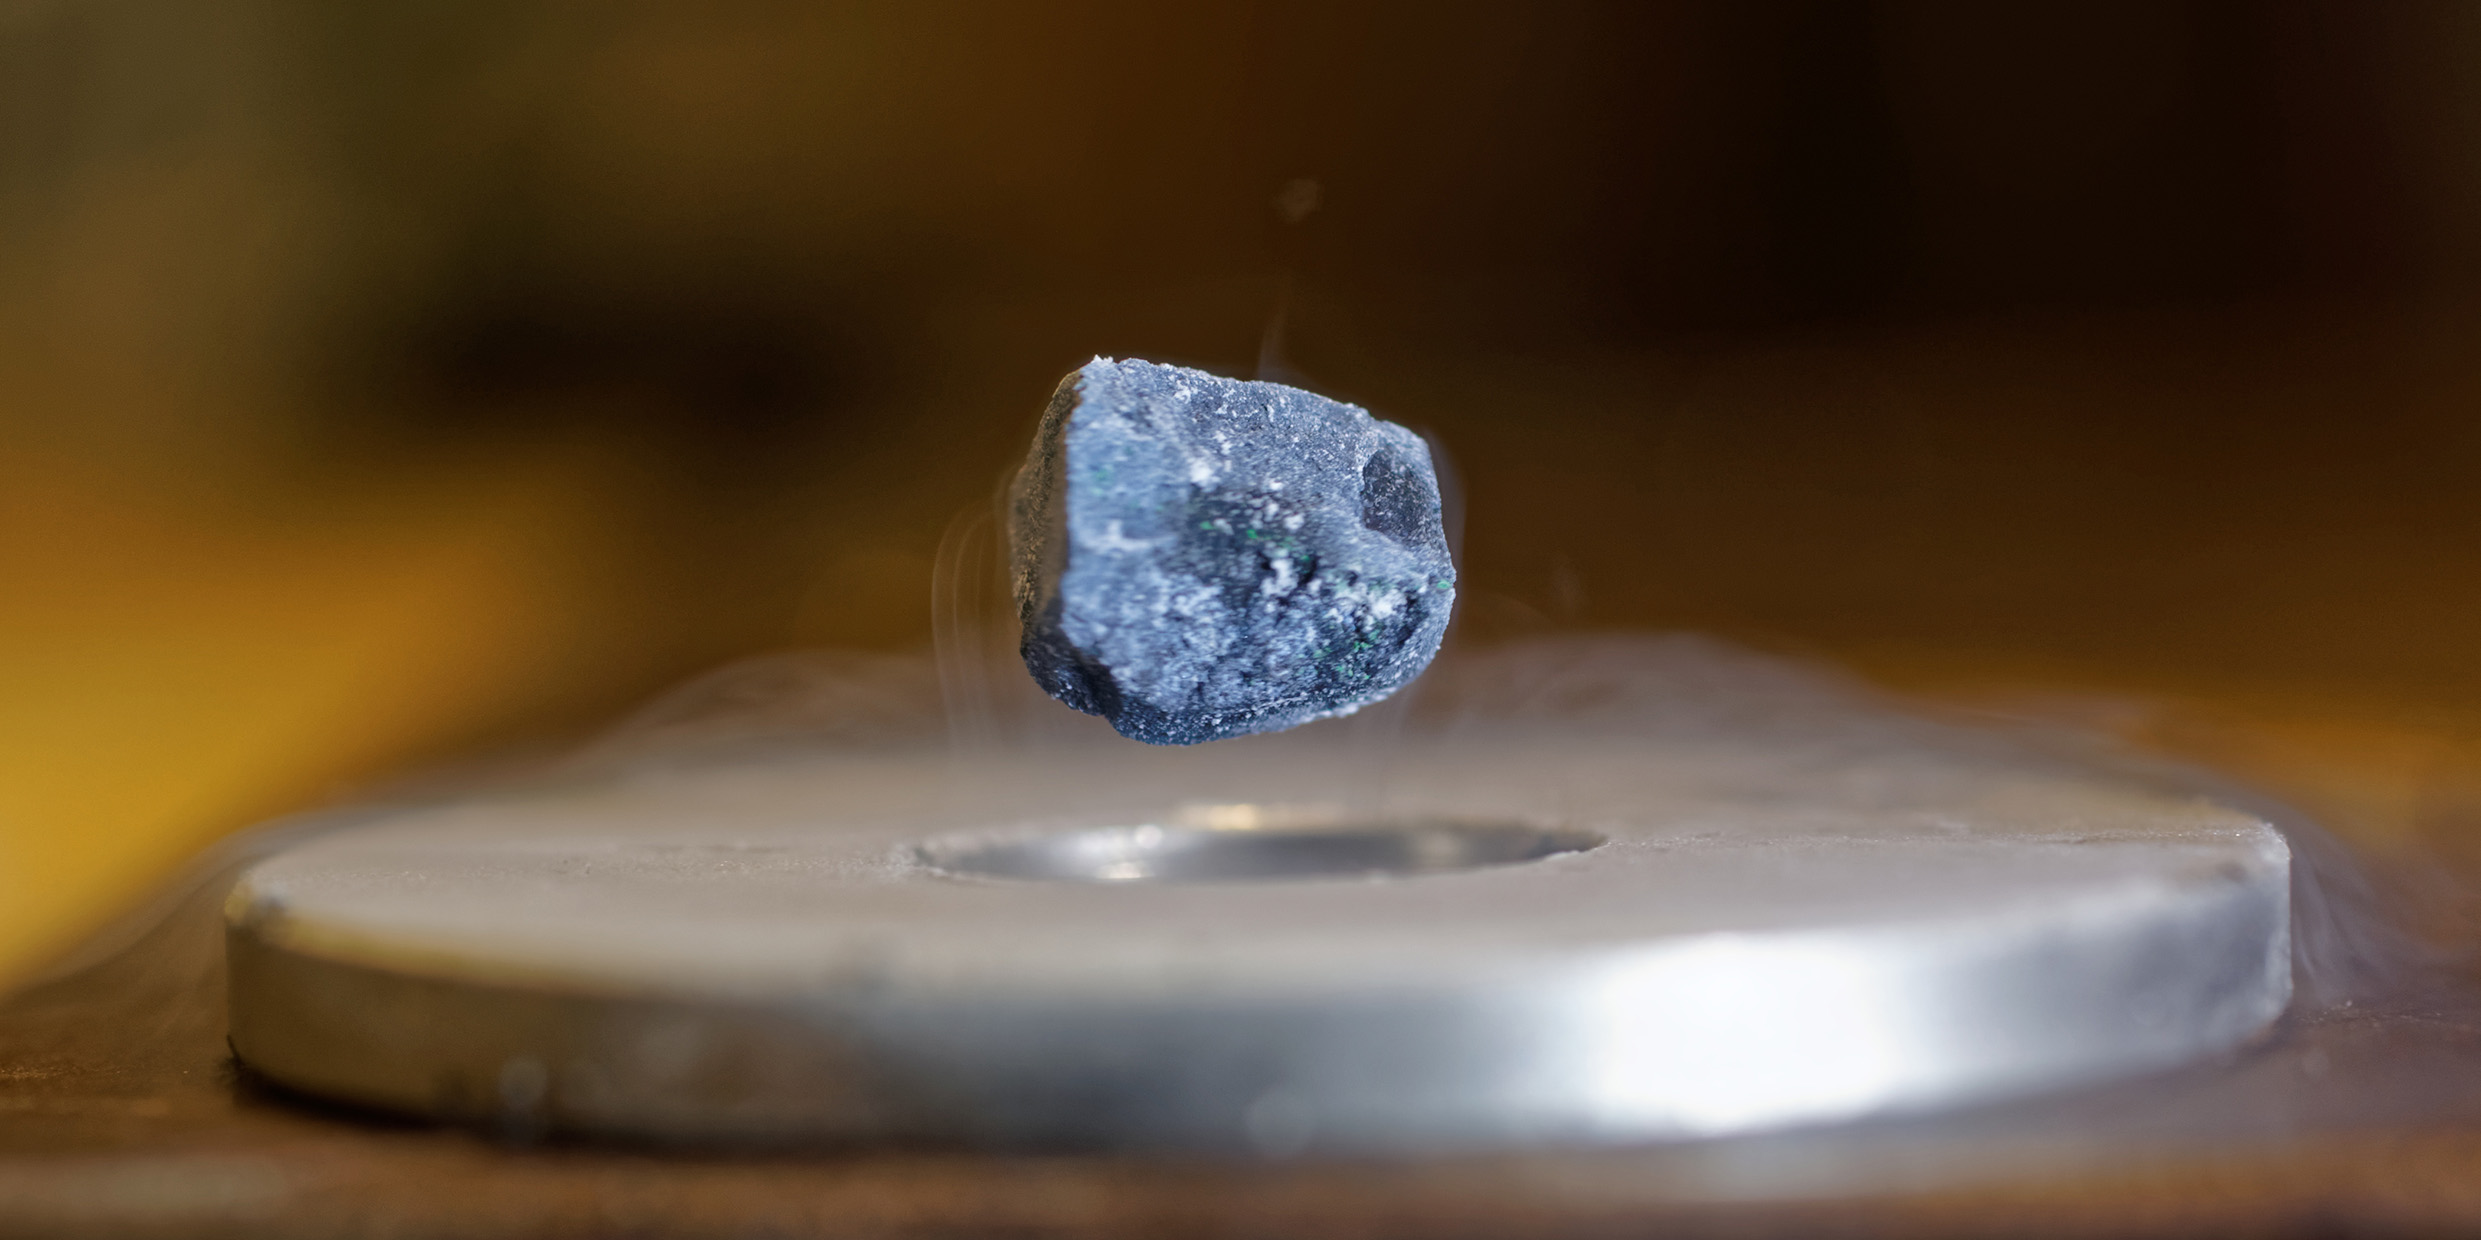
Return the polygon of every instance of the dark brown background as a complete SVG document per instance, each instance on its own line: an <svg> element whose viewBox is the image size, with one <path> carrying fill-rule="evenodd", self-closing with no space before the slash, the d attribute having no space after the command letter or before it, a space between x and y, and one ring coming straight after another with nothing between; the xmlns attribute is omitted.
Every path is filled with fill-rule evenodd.
<svg viewBox="0 0 2481 1240"><path fill-rule="evenodd" d="M988 488L1049 381L1090 353L1138 353L1250 373L1288 280L1287 360L1314 383L1441 432L1470 481L1472 584L1565 621L1722 627L1823 642L1986 643L2077 658L2147 657L2275 673L2472 685L2481 667L2457 652L2471 438L2466 313L2481 259L2481 20L2459 6L2160 5L1129 5L158 6L50 5L11 32L11 160L27 299L76 297L105 261L149 265L125 315L47 325L67 347L111 351L110 330L151 334L167 384L210 369L257 400L129 412L144 439L235 437L291 474L394 469L551 430L624 439L645 452L663 534L639 550L668 623L713 631L669 662L792 639L893 646L923 640L925 590L838 572L839 557L928 556L944 519ZM1321 208L1287 228L1270 201L1294 177L1320 182ZM2280 571L2256 558L2273 545L2313 561ZM2421 578L2382 607L2348 602ZM856 591L804 612L804 593Z"/></svg>

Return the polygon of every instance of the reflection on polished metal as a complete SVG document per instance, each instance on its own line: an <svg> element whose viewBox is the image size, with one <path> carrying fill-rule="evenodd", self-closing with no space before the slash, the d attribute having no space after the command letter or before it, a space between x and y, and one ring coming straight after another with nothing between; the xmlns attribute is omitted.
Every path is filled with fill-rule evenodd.
<svg viewBox="0 0 2481 1240"><path fill-rule="evenodd" d="M1344 822L1259 829L1148 824L999 839L969 837L926 844L916 852L923 864L950 875L1079 882L1233 882L1417 875L1519 863L1591 849L1604 841L1594 833L1509 823L1411 822Z"/></svg>
<svg viewBox="0 0 2481 1240"><path fill-rule="evenodd" d="M2288 850L2269 825L2193 797L1972 751L1510 734L1371 757L1321 749L1315 730L1217 753L1063 748L980 760L887 752L640 773L435 806L309 842L253 870L228 903L233 1045L253 1070L296 1089L375 1106L502 1125L686 1139L926 1138L1006 1145L1071 1143L1292 1153L1689 1138L2002 1098L2160 1068L2237 1045L2279 1015L2289 996Z"/></svg>

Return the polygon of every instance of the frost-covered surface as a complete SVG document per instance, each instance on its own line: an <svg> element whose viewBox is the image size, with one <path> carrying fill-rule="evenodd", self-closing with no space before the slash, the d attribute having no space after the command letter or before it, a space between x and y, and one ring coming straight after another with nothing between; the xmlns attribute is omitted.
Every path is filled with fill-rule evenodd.
<svg viewBox="0 0 2481 1240"><path fill-rule="evenodd" d="M1439 648L1453 602L1455 575L1442 526L1439 488L1426 445L1416 434L1356 407L1283 385L1227 379L1190 369L1097 358L1060 384L1012 494L1012 569L1027 668L1050 694L1143 742L1177 745L1282 729L1377 702L1418 676Z"/></svg>

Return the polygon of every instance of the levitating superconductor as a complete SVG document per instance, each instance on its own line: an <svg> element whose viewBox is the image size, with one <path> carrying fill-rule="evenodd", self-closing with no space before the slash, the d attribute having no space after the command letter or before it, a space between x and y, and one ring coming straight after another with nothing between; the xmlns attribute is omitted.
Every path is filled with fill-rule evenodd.
<svg viewBox="0 0 2481 1240"><path fill-rule="evenodd" d="M1443 528L1439 485L1424 440L1359 408L1284 385L1226 379L1191 369L1098 358L1066 378L1054 394L1011 494L1012 585L1024 627L1021 652L1035 680L1060 701L1105 718L1124 736L1155 744L1185 744L1287 728L1377 702L1420 675L1441 644L1456 582Z"/></svg>

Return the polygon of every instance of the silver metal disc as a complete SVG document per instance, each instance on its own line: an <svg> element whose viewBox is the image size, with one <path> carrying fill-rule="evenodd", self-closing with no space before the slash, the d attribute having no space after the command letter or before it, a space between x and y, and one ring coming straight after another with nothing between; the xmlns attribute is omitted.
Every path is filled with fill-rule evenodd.
<svg viewBox="0 0 2481 1240"><path fill-rule="evenodd" d="M1416 745L1341 745L1312 732L1180 752L1080 745L972 758L898 751L631 774L432 807L306 843L250 872L228 903L233 1043L248 1066L287 1086L379 1107L507 1125L689 1139L925 1138L983 1143L1372 1151L1696 1137L1999 1098L2165 1067L2238 1044L2278 1016L2289 998L2288 849L2271 826L2189 795L1950 745L1867 747L1512 729Z"/></svg>

